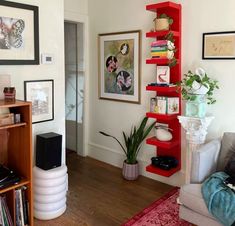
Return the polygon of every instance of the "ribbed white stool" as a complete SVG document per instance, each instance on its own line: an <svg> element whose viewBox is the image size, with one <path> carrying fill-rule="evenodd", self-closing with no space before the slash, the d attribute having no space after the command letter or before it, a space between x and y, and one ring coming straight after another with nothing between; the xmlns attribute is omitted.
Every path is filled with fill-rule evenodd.
<svg viewBox="0 0 235 226"><path fill-rule="evenodd" d="M68 188L68 180L67 167L64 165L50 170L43 170L35 166L33 169L34 181L33 179L34 187L34 217L41 220L48 220L53 219L58 217L64 213L66 209L66 195Z"/></svg>

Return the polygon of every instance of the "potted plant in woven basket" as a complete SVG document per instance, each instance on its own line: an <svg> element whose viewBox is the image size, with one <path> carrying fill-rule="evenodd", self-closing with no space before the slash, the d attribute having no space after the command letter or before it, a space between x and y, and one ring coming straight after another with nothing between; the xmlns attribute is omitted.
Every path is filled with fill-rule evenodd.
<svg viewBox="0 0 235 226"><path fill-rule="evenodd" d="M156 31L169 30L171 24L172 26L173 22L173 19L165 14L161 14L153 20L155 23L155 29Z"/></svg>
<svg viewBox="0 0 235 226"><path fill-rule="evenodd" d="M126 158L123 164L123 166L122 173L124 178L128 180L134 180L138 178L139 174L139 167L137 159L137 157L141 147L141 145L144 140L148 135L152 129L155 125L155 121L150 125L147 128L146 126L148 119L146 116L142 121L138 128L135 125L131 130L129 136L124 132L123 131L123 136L125 144L124 147L122 144L117 138L104 132L100 131L101 134L105 136L110 137L116 140L125 154Z"/></svg>

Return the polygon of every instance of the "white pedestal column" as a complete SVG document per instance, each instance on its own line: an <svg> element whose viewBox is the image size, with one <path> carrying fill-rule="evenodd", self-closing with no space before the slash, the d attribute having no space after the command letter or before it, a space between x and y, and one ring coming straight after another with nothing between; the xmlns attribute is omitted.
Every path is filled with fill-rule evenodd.
<svg viewBox="0 0 235 226"><path fill-rule="evenodd" d="M34 217L41 220L50 220L60 216L65 212L66 208L66 196L68 188L68 183L67 166L63 165L50 170L44 170L39 168L35 166L33 169L34 178L33 183L34 181Z"/></svg>
<svg viewBox="0 0 235 226"><path fill-rule="evenodd" d="M190 184L191 170L192 152L196 150L200 147L200 145L204 143L206 138L207 133L207 129L214 117L209 117L201 118L182 116L178 116L179 121L184 129L186 130L187 149L186 154L186 184Z"/></svg>

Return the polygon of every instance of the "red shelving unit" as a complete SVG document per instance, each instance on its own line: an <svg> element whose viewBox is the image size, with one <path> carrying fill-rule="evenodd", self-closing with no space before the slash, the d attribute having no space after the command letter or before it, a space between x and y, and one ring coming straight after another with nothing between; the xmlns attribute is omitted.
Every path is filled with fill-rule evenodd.
<svg viewBox="0 0 235 226"><path fill-rule="evenodd" d="M180 167L179 166L170 170L163 170L159 168L155 167L151 165L149 165L146 167L146 171L148 172L157 174L162 176L169 177L180 170Z"/></svg>
<svg viewBox="0 0 235 226"><path fill-rule="evenodd" d="M150 137L152 138L148 138L146 141L146 143L152 145L167 149L170 149L178 145L179 145L179 140L175 140L173 139L172 141L168 141L162 142L164 141L160 141L155 137Z"/></svg>
<svg viewBox="0 0 235 226"><path fill-rule="evenodd" d="M148 85L146 88L147 91L155 92L158 96L162 96L179 97L180 101L180 109L179 114L159 114L152 112L147 112L146 115L147 117L156 119L160 123L164 123L168 124L169 128L173 129L172 133L173 137L172 141L166 142L159 141L156 137L147 138L146 143L152 145L156 147L156 156L173 156L178 160L179 164L176 168L172 168L171 170L164 170L151 165L146 167L146 171L163 176L168 177L180 171L181 167L181 127L179 122L177 116L181 114L181 94L177 92L177 87L175 86L166 87L152 86ZM173 23L169 31L155 31L147 32L146 35L147 38L153 38L159 40L164 39L166 35L170 32L172 32L175 40L174 44L175 44L177 50L175 54L177 61L176 66L170 68L170 83L175 83L181 80L181 5L171 2L161 2L163 3L152 4L146 6L146 10L148 10L158 14L158 15L164 13L173 19ZM168 65L169 60L165 58L150 58L146 60L146 64L164 65Z"/></svg>
<svg viewBox="0 0 235 226"><path fill-rule="evenodd" d="M155 31L147 32L146 35L147 38L165 37L169 32L173 33L174 37L179 37L179 35L180 35L178 31L174 31L173 30L169 31Z"/></svg>
<svg viewBox="0 0 235 226"><path fill-rule="evenodd" d="M177 86L168 87L154 86L150 86L150 85L146 87L146 90L150 91L163 92L167 92L165 93L172 92L177 92Z"/></svg>
<svg viewBox="0 0 235 226"><path fill-rule="evenodd" d="M146 59L146 64L152 64L163 65L167 65L169 62L170 61L166 58L148 58L150 59ZM177 64L179 60L177 59L176 58L177 62Z"/></svg>
<svg viewBox="0 0 235 226"><path fill-rule="evenodd" d="M176 119L177 121L177 116L180 114L170 114L172 115L168 114L160 114L151 112L147 112L146 115L148 118L153 118L158 120L156 121L161 121L159 120L166 121L171 121Z"/></svg>

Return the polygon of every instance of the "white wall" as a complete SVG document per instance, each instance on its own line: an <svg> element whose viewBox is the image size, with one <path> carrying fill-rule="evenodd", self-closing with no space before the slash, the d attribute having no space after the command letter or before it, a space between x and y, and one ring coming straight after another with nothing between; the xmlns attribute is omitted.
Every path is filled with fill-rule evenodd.
<svg viewBox="0 0 235 226"><path fill-rule="evenodd" d="M27 66L29 65L10 66L0 65L0 74L7 74L11 75L11 84L16 87L16 95L17 99L24 99L24 80L31 80L54 79L54 107L55 107L54 111L55 119L52 121L35 124L33 124L33 139L35 138L35 134L50 132L55 132L63 135L63 162L65 161L64 150L65 121L64 98L64 92L60 90L64 90L64 53L63 55L64 47L64 28L63 24L64 18L64 7L63 0L52 0L48 1L34 0L13 0L16 2L39 6L39 27L40 49L40 53L50 53L54 55L54 63L51 65L35 65Z"/></svg>
<svg viewBox="0 0 235 226"><path fill-rule="evenodd" d="M69 12L73 12L77 14L86 15L88 14L88 0L64 0L64 3L65 11Z"/></svg>
<svg viewBox="0 0 235 226"><path fill-rule="evenodd" d="M131 126L139 122L149 108L149 100L153 93L145 91L145 86L154 80L155 74L155 65L145 65L145 60L149 55L149 46L150 40L145 39L145 32L149 31L153 26L154 13L145 10L145 6L148 4L161 2L154 0L121 0L117 1L111 0L89 0L90 40L90 100L89 98L90 113L89 117L90 121L89 155L120 167L124 158L119 146L111 139L101 136L97 131L102 130L110 133L118 138L122 139L121 131L129 131ZM183 8L183 31L182 72L186 72L190 69L194 70L198 66L205 68L209 75L218 80L221 88L216 94L218 102L216 105L209 107L208 112L214 115L215 119L209 129L208 139L221 136L224 131L235 131L235 107L233 98L234 94L234 80L235 64L233 60L221 60L215 61L201 60L202 38L202 33L205 32L235 30L234 19L233 19L235 4L234 0L228 0L225 5L221 0L190 0L182 1L174 1L181 3ZM98 99L98 76L97 53L97 37L99 33L104 33L133 30L142 29L142 56L141 65L142 69L141 74L141 105L116 102ZM154 147L144 144L139 157L141 165L142 174L167 183L177 185L181 184L184 180L185 158L185 149L184 144L182 149L183 159L183 168L181 172L167 178L147 173L145 170L145 166L150 163L150 159L155 153Z"/></svg>

